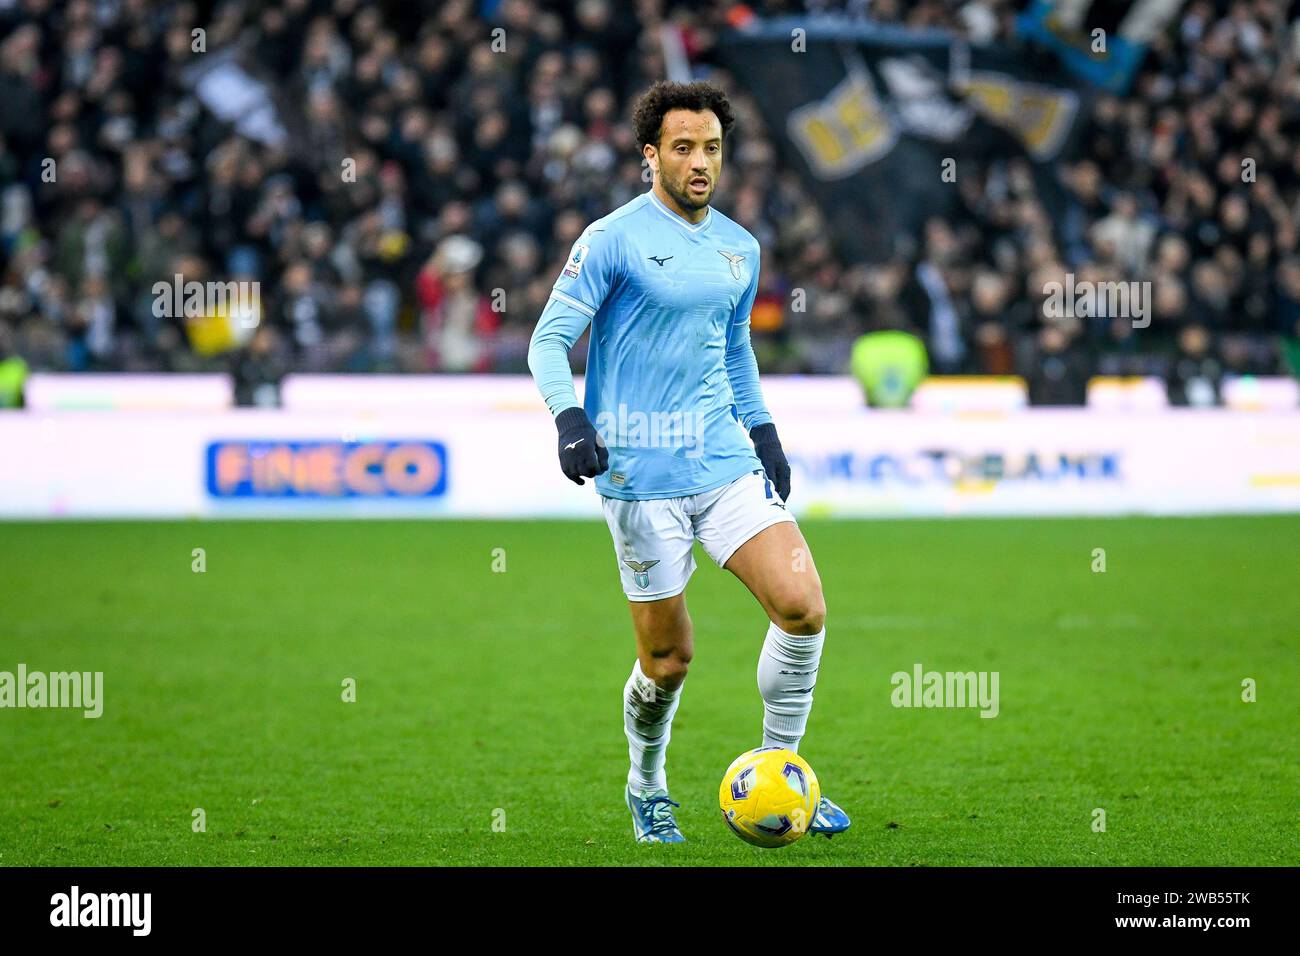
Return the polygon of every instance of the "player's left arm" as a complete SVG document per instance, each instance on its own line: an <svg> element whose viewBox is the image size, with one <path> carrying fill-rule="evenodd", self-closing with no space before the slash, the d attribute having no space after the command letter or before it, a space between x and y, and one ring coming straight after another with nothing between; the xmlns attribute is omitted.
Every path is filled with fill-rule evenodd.
<svg viewBox="0 0 1300 956"><path fill-rule="evenodd" d="M747 429L765 471L783 501L789 498L791 472L779 438L762 396L757 363L750 337L750 316L758 289L759 273L759 255L755 249L749 285L738 303L729 328L725 356L726 368L738 414L743 425Z"/></svg>

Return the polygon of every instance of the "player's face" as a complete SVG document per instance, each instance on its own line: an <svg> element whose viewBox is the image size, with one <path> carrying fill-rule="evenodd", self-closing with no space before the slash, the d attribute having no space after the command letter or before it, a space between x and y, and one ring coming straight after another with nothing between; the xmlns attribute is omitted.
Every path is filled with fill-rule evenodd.
<svg viewBox="0 0 1300 956"><path fill-rule="evenodd" d="M660 185L683 209L698 210L708 205L716 187L722 166L722 132L719 120L711 110L695 111L676 109L668 112L664 117L658 150L647 145L646 154L657 174Z"/></svg>

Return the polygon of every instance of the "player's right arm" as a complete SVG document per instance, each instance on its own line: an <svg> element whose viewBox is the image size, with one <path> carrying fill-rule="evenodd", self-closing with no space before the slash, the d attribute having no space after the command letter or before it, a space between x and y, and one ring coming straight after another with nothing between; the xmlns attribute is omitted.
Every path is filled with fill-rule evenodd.
<svg viewBox="0 0 1300 956"><path fill-rule="evenodd" d="M559 439L558 450L562 472L579 485L584 477L594 477L608 469L608 452L585 411L578 403L568 359L569 351L592 322L614 284L617 273L616 235L604 229L588 229L576 242L538 322L530 342L527 363L544 400L555 418Z"/></svg>

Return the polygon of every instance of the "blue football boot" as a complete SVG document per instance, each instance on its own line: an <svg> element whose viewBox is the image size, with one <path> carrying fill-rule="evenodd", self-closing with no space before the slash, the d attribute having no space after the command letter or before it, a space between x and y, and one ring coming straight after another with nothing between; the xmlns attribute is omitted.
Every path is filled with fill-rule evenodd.
<svg viewBox="0 0 1300 956"><path fill-rule="evenodd" d="M851 825L851 821L845 811L826 797L822 796L812 823L808 829L808 833L818 833L823 834L829 838L836 834L847 831Z"/></svg>
<svg viewBox="0 0 1300 956"><path fill-rule="evenodd" d="M626 803L632 815L635 837L638 843L683 843L684 838L673 817L673 809L681 806L670 799L666 791L661 790L640 794L634 793L630 787L626 791Z"/></svg>

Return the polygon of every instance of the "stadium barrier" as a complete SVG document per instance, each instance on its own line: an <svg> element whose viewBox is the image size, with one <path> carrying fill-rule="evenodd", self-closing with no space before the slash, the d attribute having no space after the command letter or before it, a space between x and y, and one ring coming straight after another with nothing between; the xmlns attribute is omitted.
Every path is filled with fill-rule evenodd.
<svg viewBox="0 0 1300 956"><path fill-rule="evenodd" d="M0 411L0 516L7 517L599 517L596 496L562 478L555 460L555 432L530 380L526 376L375 380L345 377L286 384L283 409L212 409L177 392L174 404L157 398L118 407L101 395L90 407L54 402L49 410ZM793 467L792 509L802 516L882 516L1262 513L1300 510L1300 410L1036 409L931 412L863 409L848 379L771 379L763 384Z"/></svg>

